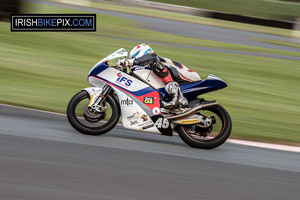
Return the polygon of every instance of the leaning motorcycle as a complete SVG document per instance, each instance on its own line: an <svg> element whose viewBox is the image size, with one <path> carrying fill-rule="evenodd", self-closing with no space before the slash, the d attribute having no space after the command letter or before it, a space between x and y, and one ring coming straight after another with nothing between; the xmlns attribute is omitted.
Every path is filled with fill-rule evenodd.
<svg viewBox="0 0 300 200"><path fill-rule="evenodd" d="M182 83L180 87L183 94L189 101L188 107L174 110L165 110L162 106L162 101L170 101L171 97L166 93L164 84L153 72L148 66L137 66L131 69L121 69L118 65L114 64L117 60L126 58L128 53L125 49L121 48L100 61L91 69L88 75L88 83L94 87L85 88L72 97L68 105L67 110L67 116L70 123L75 129L84 134L91 135L100 135L108 132L116 126L120 119L123 127L127 129L149 132L168 136L172 136L174 132L178 132L178 134L183 141L190 146L195 148L208 149L216 148L225 142L230 135L232 126L231 118L226 110L215 101L207 101L202 98L198 98L199 95L221 89L228 85L222 80L214 75L209 75L207 79L194 82Z"/></svg>

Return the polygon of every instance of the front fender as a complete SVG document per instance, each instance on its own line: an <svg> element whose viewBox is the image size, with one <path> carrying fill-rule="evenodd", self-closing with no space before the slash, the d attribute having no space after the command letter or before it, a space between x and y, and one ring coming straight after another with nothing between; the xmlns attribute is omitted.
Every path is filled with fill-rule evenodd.
<svg viewBox="0 0 300 200"><path fill-rule="evenodd" d="M91 106L99 96L102 92L102 88L98 87L90 87L82 89L86 91L87 91L90 97L90 101L88 106Z"/></svg>

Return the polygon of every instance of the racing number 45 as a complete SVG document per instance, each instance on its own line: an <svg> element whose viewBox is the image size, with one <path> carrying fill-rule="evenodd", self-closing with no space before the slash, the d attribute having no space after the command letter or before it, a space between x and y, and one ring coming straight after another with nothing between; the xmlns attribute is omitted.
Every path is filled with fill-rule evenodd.
<svg viewBox="0 0 300 200"><path fill-rule="evenodd" d="M169 126L169 121L165 118L158 118L158 119L155 123L156 127L159 128L167 129Z"/></svg>

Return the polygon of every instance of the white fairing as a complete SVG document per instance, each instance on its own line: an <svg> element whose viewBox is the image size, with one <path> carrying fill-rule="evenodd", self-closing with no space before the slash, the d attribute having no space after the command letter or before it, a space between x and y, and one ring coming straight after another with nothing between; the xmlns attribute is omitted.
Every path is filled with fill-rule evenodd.
<svg viewBox="0 0 300 200"><path fill-rule="evenodd" d="M224 82L222 79L212 74L209 74L207 78L207 80L220 80L220 81Z"/></svg>
<svg viewBox="0 0 300 200"><path fill-rule="evenodd" d="M163 88L165 87L165 85L162 80L155 75L152 70L144 69L140 69L142 70L138 70L134 71L134 74L149 84L156 89Z"/></svg>
<svg viewBox="0 0 300 200"><path fill-rule="evenodd" d="M93 104L97 98L98 98L102 91L102 88L98 87L90 87L82 89L88 92L90 97L90 101L89 106Z"/></svg>
<svg viewBox="0 0 300 200"><path fill-rule="evenodd" d="M88 80L89 84L90 84L97 87L103 88L106 84L104 81L100 81L99 79L93 77L89 77Z"/></svg>
<svg viewBox="0 0 300 200"><path fill-rule="evenodd" d="M97 95L99 96L101 94L102 90L102 88L98 87L90 87L82 89L85 90L89 93L90 97L92 95L98 96Z"/></svg>
<svg viewBox="0 0 300 200"><path fill-rule="evenodd" d="M117 70L113 68L108 68L97 75L97 76L102 78L110 83L114 84L127 90L134 92L144 89L150 86L135 78L123 72ZM89 80L88 80L90 84L99 87L97 86L102 86L106 83L102 81L100 83L98 78L90 77L89 76ZM120 80L120 77L124 77L122 78Z"/></svg>
<svg viewBox="0 0 300 200"><path fill-rule="evenodd" d="M133 94L143 92L150 89L151 90L150 86L135 78L127 74L117 70L113 68L108 68L97 75L97 77L90 76L88 81L92 85L98 87L102 87L106 84L110 84L114 90L118 97L119 102L120 106L121 112L122 123L125 128L134 130L151 132L160 134L160 131L156 127L150 117L153 116L153 111L137 99L132 95L130 93L133 93ZM131 92L126 92L126 90Z"/></svg>
<svg viewBox="0 0 300 200"><path fill-rule="evenodd" d="M118 97L121 110L121 114L122 124L124 128L141 131L144 131L161 134L159 130L158 130L149 116L140 106L140 105L136 103L133 99L128 96L123 92L119 90L114 88L116 93Z"/></svg>

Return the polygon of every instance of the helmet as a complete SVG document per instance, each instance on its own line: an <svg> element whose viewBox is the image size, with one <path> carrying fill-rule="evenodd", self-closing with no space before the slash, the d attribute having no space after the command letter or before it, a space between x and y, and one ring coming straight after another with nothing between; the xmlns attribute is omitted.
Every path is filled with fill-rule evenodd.
<svg viewBox="0 0 300 200"><path fill-rule="evenodd" d="M138 58L149 53L154 53L154 52L150 46L145 44L140 44L136 46L131 50L129 58Z"/></svg>

